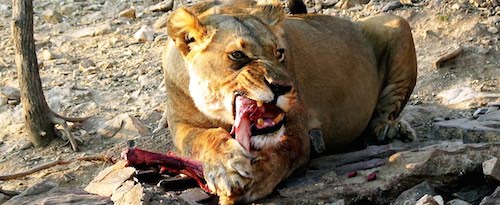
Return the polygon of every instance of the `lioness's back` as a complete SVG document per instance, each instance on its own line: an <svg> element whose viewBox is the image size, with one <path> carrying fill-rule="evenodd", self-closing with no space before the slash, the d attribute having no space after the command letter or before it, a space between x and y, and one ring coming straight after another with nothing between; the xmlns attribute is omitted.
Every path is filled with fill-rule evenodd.
<svg viewBox="0 0 500 205"><path fill-rule="evenodd" d="M288 17L284 25L286 39L288 47L287 66L294 74L298 82L302 98L313 115L313 120L309 122L311 128L321 128L326 136L335 136L325 138L327 146L336 148L344 146L363 131L361 127L366 127L369 121L376 104L381 85L376 66L376 60L371 48L357 26L349 21L330 16L314 15L301 15ZM351 114L354 110L361 112L355 116Z"/></svg>

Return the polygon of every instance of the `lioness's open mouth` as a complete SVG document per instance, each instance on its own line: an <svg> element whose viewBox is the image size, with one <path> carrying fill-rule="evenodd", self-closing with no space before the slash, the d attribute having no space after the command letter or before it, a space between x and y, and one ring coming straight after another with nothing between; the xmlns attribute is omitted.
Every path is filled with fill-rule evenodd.
<svg viewBox="0 0 500 205"><path fill-rule="evenodd" d="M239 141L242 146L250 152L250 137L253 136L266 134L274 132L278 130L283 126L285 118L285 114L283 110L276 106L275 102L265 103L261 101L256 101L237 94L234 101L235 115L235 121L231 133L235 135L235 139Z"/></svg>

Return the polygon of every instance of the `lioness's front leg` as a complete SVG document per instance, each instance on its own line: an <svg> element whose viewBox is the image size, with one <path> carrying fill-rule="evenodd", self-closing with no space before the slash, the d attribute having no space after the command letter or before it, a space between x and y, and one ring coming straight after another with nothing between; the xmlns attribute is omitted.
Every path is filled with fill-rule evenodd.
<svg viewBox="0 0 500 205"><path fill-rule="evenodd" d="M411 141L416 140L416 136L415 132L406 121L399 118L399 115L407 102L412 92L416 82L417 72L417 66L415 50L410 26L407 21L400 17L389 15L380 15L364 19L359 22L361 26L363 33L372 45L376 56L379 61L378 66L379 72L383 74L384 81L382 90L379 95L379 99L371 120L369 126L377 141L382 142L394 139L400 139L406 141Z"/></svg>
<svg viewBox="0 0 500 205"><path fill-rule="evenodd" d="M213 128L209 129L197 128L187 124L177 124L175 130L174 139L177 149L177 151L192 158L202 162L204 170L204 177L212 193L221 196L231 196L242 192L245 187L251 182L253 175L251 163L252 155L245 150L236 140L232 139L228 132L221 128Z"/></svg>
<svg viewBox="0 0 500 205"><path fill-rule="evenodd" d="M303 123L299 123L303 119L290 113L290 119L287 123L285 134L281 137L281 141L274 146L263 150L251 152L255 158L252 163L253 179L246 190L245 189L241 195L236 195L227 197L225 196L220 197L219 202L221 204L232 204L236 201L245 202L250 202L264 197L270 194L274 190L277 185L291 175L299 167L305 166L309 158L310 147L309 138L304 131Z"/></svg>

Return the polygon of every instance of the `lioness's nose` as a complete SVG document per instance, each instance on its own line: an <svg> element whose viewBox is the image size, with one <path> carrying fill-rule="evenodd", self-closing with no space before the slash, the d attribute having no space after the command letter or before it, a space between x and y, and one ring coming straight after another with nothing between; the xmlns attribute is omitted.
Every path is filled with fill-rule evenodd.
<svg viewBox="0 0 500 205"><path fill-rule="evenodd" d="M266 79L266 82L273 93L276 97L282 95L283 95L291 91L292 87L291 84L276 82L268 82Z"/></svg>

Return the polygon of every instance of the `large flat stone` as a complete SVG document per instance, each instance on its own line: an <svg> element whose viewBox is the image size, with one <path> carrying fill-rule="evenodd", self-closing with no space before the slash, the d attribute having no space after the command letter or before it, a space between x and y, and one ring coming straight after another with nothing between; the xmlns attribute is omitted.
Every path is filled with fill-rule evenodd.
<svg viewBox="0 0 500 205"><path fill-rule="evenodd" d="M119 161L114 165L107 168L100 172L85 188L86 191L90 193L97 194L103 196L111 197L115 190L117 190L124 182L132 177L135 172L135 168L131 167L125 167L126 163L125 161Z"/></svg>
<svg viewBox="0 0 500 205"><path fill-rule="evenodd" d="M104 137L112 137L121 139L130 140L134 139L138 137L146 136L149 132L147 127L141 122L136 118L129 114L125 113L117 116L103 124L96 133Z"/></svg>
<svg viewBox="0 0 500 205"><path fill-rule="evenodd" d="M444 142L438 144L396 153L389 157L386 165L366 170L359 170L357 176L348 178L346 174L341 174L334 178L330 177L334 167L325 166L309 170L302 177L288 179L278 191L281 196L266 200L263 202L291 204L316 204L322 202L331 202L344 199L348 205L354 200L372 204L391 204L400 193L420 183L425 179L441 186L458 185L460 177L467 173L475 173L482 162L489 159L493 156L500 156L500 143L489 143L467 144L460 142ZM373 181L368 181L366 176L377 171L377 179ZM305 195L309 197L300 197Z"/></svg>
<svg viewBox="0 0 500 205"><path fill-rule="evenodd" d="M111 33L113 30L112 26L108 23L104 23L96 26L83 28L76 31L71 34L72 37L79 38L84 37L88 37L106 34Z"/></svg>
<svg viewBox="0 0 500 205"><path fill-rule="evenodd" d="M27 189L20 194L13 197L8 201L3 204L6 205L34 204L81 204L104 205L110 205L114 203L108 198L110 197L105 197L93 194L88 193L80 188L73 188L61 187L57 184L49 181L43 181Z"/></svg>
<svg viewBox="0 0 500 205"><path fill-rule="evenodd" d="M490 142L500 142L500 121L490 120L497 112L487 114L480 119L477 120L464 118L445 121L436 122L434 125L434 130L438 137L444 139L461 139L467 143Z"/></svg>
<svg viewBox="0 0 500 205"><path fill-rule="evenodd" d="M144 191L144 188L140 185L142 184L134 183L135 182L130 180L123 183L123 185L118 189L117 189L111 198L115 204L116 205L128 205L133 204L135 205L148 204L149 200L149 199Z"/></svg>
<svg viewBox="0 0 500 205"><path fill-rule="evenodd" d="M495 179L498 181L500 181L500 161L498 160L499 159L495 157L493 158L483 162L482 165L484 175L491 178Z"/></svg>

